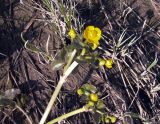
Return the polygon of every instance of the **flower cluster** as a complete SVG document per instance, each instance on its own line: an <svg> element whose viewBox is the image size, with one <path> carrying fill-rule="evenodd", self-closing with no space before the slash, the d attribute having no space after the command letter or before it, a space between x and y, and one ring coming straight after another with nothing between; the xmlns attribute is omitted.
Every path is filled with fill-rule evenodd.
<svg viewBox="0 0 160 124"><path fill-rule="evenodd" d="M77 90L77 94L80 96L84 96L83 97L85 96L86 97L88 101L87 102L87 106L89 107L93 107L96 103L97 105L98 100L99 102L99 97L97 93L96 94L97 90L96 87L92 85L88 84L84 84L81 88Z"/></svg>
<svg viewBox="0 0 160 124"><path fill-rule="evenodd" d="M100 29L97 27L91 26L87 26L83 32L83 37L85 40L85 44L90 46L92 49L93 50L95 50L100 44L99 42L101 38L102 33ZM109 69L111 69L113 65L113 60L111 59L98 59L99 61L99 66L104 66ZM71 28L68 33L68 37L69 36L71 40L75 39L77 35L75 30L72 28ZM81 54L82 56L85 55L86 51L85 47L84 49L83 47Z"/></svg>
<svg viewBox="0 0 160 124"><path fill-rule="evenodd" d="M85 106L88 110L92 110L96 113L97 112L99 113L99 117L95 119L98 119L100 123L101 122L109 124L113 124L116 123L117 119L118 118L113 115L109 115L103 112L104 108L105 110L106 105L105 105L103 100L101 98L100 100L100 95L98 91L97 93L97 89L94 85L88 84L84 84L77 90L77 94L78 94L81 99L82 97L81 101L84 100L85 100L86 105Z"/></svg>

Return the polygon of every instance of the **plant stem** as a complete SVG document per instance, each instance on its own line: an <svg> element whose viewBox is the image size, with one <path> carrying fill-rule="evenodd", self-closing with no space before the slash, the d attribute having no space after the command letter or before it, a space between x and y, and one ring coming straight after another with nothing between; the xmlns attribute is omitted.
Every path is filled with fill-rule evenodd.
<svg viewBox="0 0 160 124"><path fill-rule="evenodd" d="M81 108L68 113L57 118L52 120L53 121L50 121L46 124L53 124L57 122L62 121L62 120L72 116L80 113L85 112L88 110L86 107L83 107Z"/></svg>
<svg viewBox="0 0 160 124"><path fill-rule="evenodd" d="M64 68L64 74L68 68L73 60L76 54L77 50L75 48L71 54L71 56L70 56L66 66Z"/></svg>
<svg viewBox="0 0 160 124"><path fill-rule="evenodd" d="M57 86L51 98L45 111L41 119L39 124L44 124L44 122L45 122L52 107L56 99L58 94L60 91L60 90L66 79L78 64L75 60L68 68L65 72L64 74L60 79L60 81L59 81Z"/></svg>

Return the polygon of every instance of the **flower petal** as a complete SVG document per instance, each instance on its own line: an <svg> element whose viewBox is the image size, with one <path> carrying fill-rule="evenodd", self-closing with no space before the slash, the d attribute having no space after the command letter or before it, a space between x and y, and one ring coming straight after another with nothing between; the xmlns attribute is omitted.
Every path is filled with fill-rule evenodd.
<svg viewBox="0 0 160 124"><path fill-rule="evenodd" d="M88 26L86 29L91 31L94 30L94 26Z"/></svg>

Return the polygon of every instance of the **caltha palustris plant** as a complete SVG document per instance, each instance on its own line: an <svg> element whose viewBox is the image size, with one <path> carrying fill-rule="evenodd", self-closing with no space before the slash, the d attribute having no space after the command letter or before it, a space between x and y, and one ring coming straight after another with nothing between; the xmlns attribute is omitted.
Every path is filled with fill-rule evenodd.
<svg viewBox="0 0 160 124"><path fill-rule="evenodd" d="M65 82L66 79L70 74L77 66L80 63L84 63L94 64L98 62L99 63L98 66L104 66L108 68L108 69L112 68L113 62L113 60L112 59L108 59L100 58L100 57L96 50L99 46L102 33L101 29L97 27L93 26L87 26L84 30L82 34L78 33L74 28L70 28L68 31L67 35L71 42L70 44L65 46L57 55L52 62L53 68L56 69L63 69L63 75L60 79L54 92L46 109L40 122L40 124L43 124L45 121L53 105L62 86ZM78 113L90 110L87 106L93 104L94 100L92 100L85 106L79 110L76 110ZM52 121L48 123L50 124L54 122L55 124L56 120ZM91 97L94 96L96 94L91 94L90 98ZM72 116L73 114L70 115L70 114L66 116ZM64 117L63 115L62 118Z"/></svg>
<svg viewBox="0 0 160 124"><path fill-rule="evenodd" d="M53 69L56 70L62 69L63 70L63 74L60 79L51 98L45 111L40 121L40 124L44 124L53 105L62 86L65 82L66 79L71 73L78 65L80 63L86 63L91 64L98 67L99 66L104 66L109 69L112 68L113 62L114 61L110 58L104 59L106 58L101 58L99 54L96 50L99 46L100 45L100 41L102 34L102 32L100 28L93 26L89 25L91 26L87 26L83 31L80 31L83 33L79 33L71 26L66 34L68 38L69 38L71 42L69 45L65 45L63 49L53 58L52 56L38 48L33 46L33 45L24 40L24 39L22 35L22 39L25 45L25 49L26 48L36 53L43 55L43 57L49 59L47 60L51 61ZM87 106L83 107L83 111L90 110ZM88 107L88 105L92 106L94 99L87 104ZM92 93L90 97L94 96L95 97ZM94 64L97 63L98 61L98 64Z"/></svg>

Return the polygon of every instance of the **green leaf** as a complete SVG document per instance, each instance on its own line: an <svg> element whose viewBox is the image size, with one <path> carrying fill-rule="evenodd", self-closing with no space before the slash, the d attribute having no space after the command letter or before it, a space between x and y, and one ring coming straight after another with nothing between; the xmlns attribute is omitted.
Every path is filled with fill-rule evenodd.
<svg viewBox="0 0 160 124"><path fill-rule="evenodd" d="M87 90L85 91L89 91L93 93L97 92L97 88L94 86L90 84L84 84L84 86L83 84L81 88L85 90L83 91Z"/></svg>
<svg viewBox="0 0 160 124"><path fill-rule="evenodd" d="M105 105L102 100L98 100L97 104L96 105L97 109L104 109L105 107Z"/></svg>
<svg viewBox="0 0 160 124"><path fill-rule="evenodd" d="M53 70L57 70L62 69L66 62L65 57L67 53L66 49L63 49L59 51L54 58L55 59L52 59L51 65Z"/></svg>
<svg viewBox="0 0 160 124"><path fill-rule="evenodd" d="M62 60L65 61L65 57L67 53L67 50L64 48L60 50L57 54L54 59L58 60Z"/></svg>
<svg viewBox="0 0 160 124"><path fill-rule="evenodd" d="M53 70L58 70L62 69L65 64L65 62L61 60L55 60L53 61L52 61L51 65Z"/></svg>

